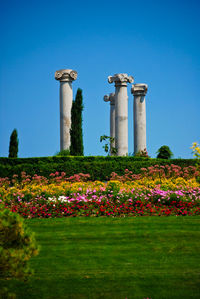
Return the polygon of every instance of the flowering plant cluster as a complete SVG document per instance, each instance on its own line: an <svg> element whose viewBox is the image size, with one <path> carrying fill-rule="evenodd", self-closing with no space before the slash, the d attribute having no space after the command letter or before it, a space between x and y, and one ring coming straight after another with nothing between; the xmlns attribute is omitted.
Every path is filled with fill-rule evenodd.
<svg viewBox="0 0 200 299"><path fill-rule="evenodd" d="M184 216L189 215L200 215L200 185L196 179L199 174L195 167L180 168L176 165L157 166L142 169L142 173L137 175L126 169L123 176L112 173L110 181L106 182L94 181L89 181L89 175L79 174L67 178L65 173L52 173L49 178L35 175L31 177L27 175L23 172L21 177L13 176L12 180L5 178L0 178L0 203L12 211L20 214L26 218L40 218L76 216L108 216L112 217L137 216L157 216L180 215Z"/></svg>
<svg viewBox="0 0 200 299"><path fill-rule="evenodd" d="M189 179L195 178L199 177L200 173L197 169L197 168L193 166L183 167L183 168L177 165L172 164L170 165L157 165L151 166L147 168L141 168L141 173L137 175L127 169L125 169L125 173L122 177L113 172L111 175L111 180L127 181L138 180L145 178L152 179L150 180L160 179L161 183L164 179L168 179L172 178L172 179L180 177L188 180Z"/></svg>
<svg viewBox="0 0 200 299"><path fill-rule="evenodd" d="M192 145L191 149L192 149L193 156L198 159L200 159L200 145L196 142L195 141Z"/></svg>

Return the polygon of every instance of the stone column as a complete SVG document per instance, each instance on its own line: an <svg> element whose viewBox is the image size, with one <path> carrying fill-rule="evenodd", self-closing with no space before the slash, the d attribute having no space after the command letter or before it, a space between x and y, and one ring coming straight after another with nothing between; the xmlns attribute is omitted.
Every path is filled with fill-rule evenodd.
<svg viewBox="0 0 200 299"><path fill-rule="evenodd" d="M108 78L108 82L111 83L115 82L115 146L117 150L117 156L126 156L128 153L128 102L127 87L127 83L133 83L133 77L126 74L116 74L113 76L109 76Z"/></svg>
<svg viewBox="0 0 200 299"><path fill-rule="evenodd" d="M70 149L71 140L70 139L71 117L71 111L73 98L72 85L72 81L76 80L77 78L77 72L73 70L69 69L63 69L55 72L55 79L60 81L60 148L61 152L63 150Z"/></svg>
<svg viewBox="0 0 200 299"><path fill-rule="evenodd" d="M110 93L109 95L105 95L104 97L104 101L106 102L110 102L110 137L115 138L115 93ZM115 140L111 143L110 144L110 148L113 147L115 148ZM112 155L112 153L109 154Z"/></svg>
<svg viewBox="0 0 200 299"><path fill-rule="evenodd" d="M149 87L145 84L133 84L132 87L131 92L134 96L134 106L133 110L134 118L134 154L135 154L146 149L146 109L145 96Z"/></svg>

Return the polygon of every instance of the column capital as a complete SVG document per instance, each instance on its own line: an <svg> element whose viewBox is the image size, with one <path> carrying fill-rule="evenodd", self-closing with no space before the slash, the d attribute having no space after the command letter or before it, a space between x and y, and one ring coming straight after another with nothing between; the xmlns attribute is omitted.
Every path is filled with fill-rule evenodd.
<svg viewBox="0 0 200 299"><path fill-rule="evenodd" d="M105 95L104 98L103 98L105 102L109 102L110 100L110 105L115 105L115 93L110 93L109 95Z"/></svg>
<svg viewBox="0 0 200 299"><path fill-rule="evenodd" d="M148 88L148 85L146 84L140 83L142 84L133 84L131 89L131 93L135 96L145 96L147 92Z"/></svg>
<svg viewBox="0 0 200 299"><path fill-rule="evenodd" d="M127 83L132 83L134 82L134 78L132 76L128 76L128 74L124 73L120 73L118 74L114 74L114 76L108 76L108 82L111 83L115 82L115 86L127 86Z"/></svg>
<svg viewBox="0 0 200 299"><path fill-rule="evenodd" d="M77 72L75 70L67 69L62 69L55 72L55 79L60 81L62 82L64 81L71 82L77 79Z"/></svg>

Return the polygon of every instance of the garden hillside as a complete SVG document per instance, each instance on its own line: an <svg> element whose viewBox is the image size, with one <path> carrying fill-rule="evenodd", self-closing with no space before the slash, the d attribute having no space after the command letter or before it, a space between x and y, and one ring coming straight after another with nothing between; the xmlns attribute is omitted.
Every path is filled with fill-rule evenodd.
<svg viewBox="0 0 200 299"><path fill-rule="evenodd" d="M91 180L99 180L103 181L107 180L110 176L112 172L116 172L117 174L122 175L125 169L128 169L134 173L137 174L141 173L141 168L146 168L151 166L160 165L169 165L173 164L182 167L194 166L200 163L197 159L156 159L137 157L98 157L90 156L86 157L60 156L54 156L52 157L30 158L0 158L0 177L5 177L12 178L13 175L20 175L22 171L29 175L33 176L34 174L41 175L47 177L52 173L59 172L65 172L67 176L71 176L80 173L89 174Z"/></svg>
<svg viewBox="0 0 200 299"><path fill-rule="evenodd" d="M35 159L0 159L8 164L1 165L10 170L9 176L0 177L0 205L3 215L18 214L25 218L25 222L36 234L36 240L42 251L29 262L35 273L27 283L21 282L14 279L7 280L0 277L0 285L8 292L16 290L17 298L147 298L199 298L199 234L200 200L200 168L197 160L167 160L124 158L81 157L57 158ZM66 173L58 168L67 164ZM29 172L21 171L27 164ZM47 175L41 175L41 170L47 171ZM60 163L55 163L55 170L51 167L55 161ZM98 175L105 179L97 180ZM74 165L78 166L72 171Z"/></svg>
<svg viewBox="0 0 200 299"><path fill-rule="evenodd" d="M35 174L32 176L28 175L23 171L19 177L16 173L11 179L7 178L0 178L0 201L7 209L20 214L25 218L48 218L86 216L91 216L95 217L104 216L114 217L135 216L167 216L171 215L182 216L187 216L200 215L200 191L199 168L194 166L182 167L175 165L157 165L140 169L140 173L136 174L126 168L122 175L112 172L108 181L90 181L90 174L78 174L68 177L65 172L55 172L46 177Z"/></svg>

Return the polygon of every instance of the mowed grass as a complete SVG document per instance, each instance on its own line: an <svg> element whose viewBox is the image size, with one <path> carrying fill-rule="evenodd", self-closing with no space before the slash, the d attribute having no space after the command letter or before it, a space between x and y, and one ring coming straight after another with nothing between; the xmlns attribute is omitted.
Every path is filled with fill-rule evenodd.
<svg viewBox="0 0 200 299"><path fill-rule="evenodd" d="M31 260L31 264L36 272L28 282L8 281L6 283L10 290L15 292L19 298L59 298L118 298L122 299L143 298L200 298L200 216L193 217L148 217L126 218L73 218L51 219L32 219L25 222L35 232L37 241L41 248L39 255Z"/></svg>

